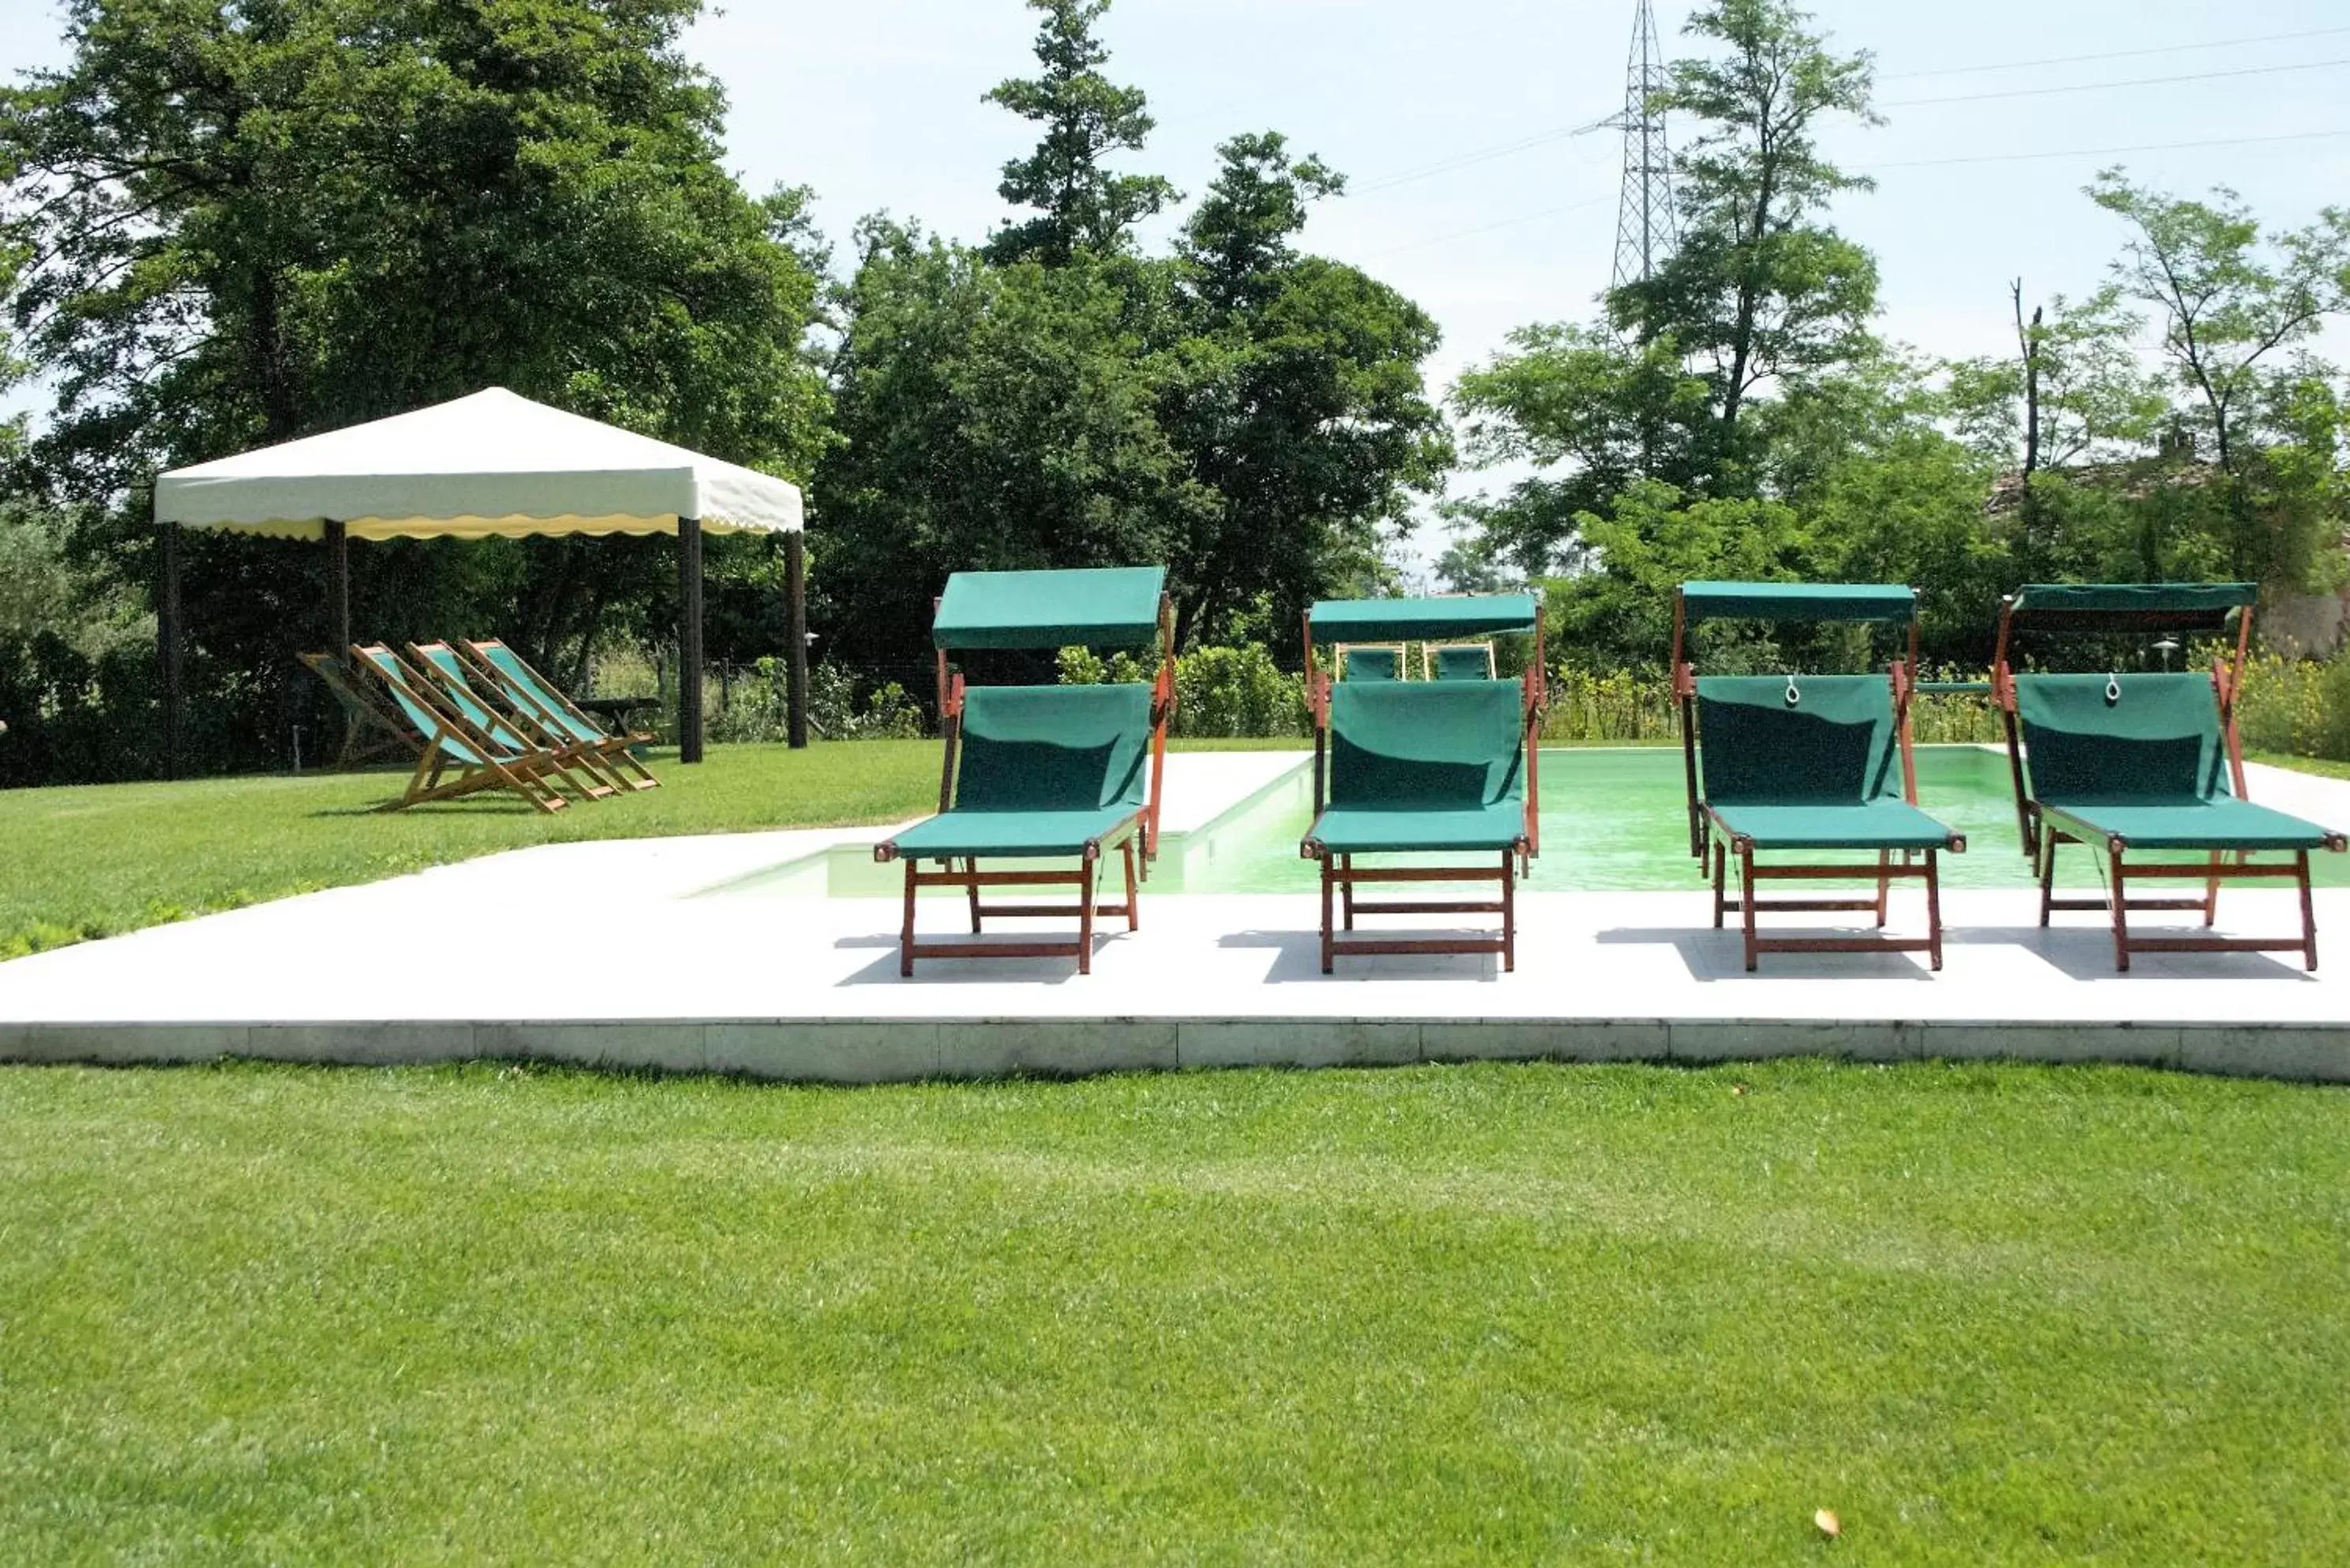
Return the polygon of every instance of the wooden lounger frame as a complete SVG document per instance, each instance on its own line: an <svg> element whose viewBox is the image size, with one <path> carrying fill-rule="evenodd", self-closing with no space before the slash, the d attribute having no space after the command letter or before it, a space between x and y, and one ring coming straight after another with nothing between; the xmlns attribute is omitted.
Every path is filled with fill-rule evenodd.
<svg viewBox="0 0 2350 1568"><path fill-rule="evenodd" d="M461 659L492 689L504 696L508 706L550 740L580 750L599 775L621 789L639 791L660 787L660 781L630 748L651 742L654 737L649 731L619 734L608 732L577 706L561 689L527 662L510 645L495 639L466 640L453 644ZM494 646L504 651L534 677L559 712L545 707L531 692L509 680L485 650ZM602 742L580 741L562 729L559 721L565 719L607 736Z"/></svg>
<svg viewBox="0 0 2350 1568"><path fill-rule="evenodd" d="M405 649L414 667L445 696L452 710L462 712L461 697L469 697L533 746L553 758L553 766L585 799L610 799L627 785L614 780L600 761L600 750L555 729L535 708L524 705L501 682L488 681L478 687L471 679L463 681L440 669L428 655L435 651L446 654L463 675L478 677L479 673L452 642L419 643L410 642Z"/></svg>
<svg viewBox="0 0 2350 1568"><path fill-rule="evenodd" d="M2210 851L2204 862L2125 863L2130 842L2032 798L2028 784L2016 689L2011 658L2016 607L2013 595L2003 599L1991 685L2003 724L2023 851L2033 860L2040 887L2040 926L2050 927L2054 911L2100 911L2109 915L2117 971L2127 973L2135 952L2299 951L2309 972L2319 967L2309 850L2293 850L2290 861L2253 861L2252 851ZM2200 911L2206 929L2216 928L2220 890L2226 882L2292 880L2299 895L2302 931L2299 937L2140 936L2127 923L2130 911ZM2241 606L2234 651L2215 661L2211 673L2233 789L2239 800L2250 800L2235 706L2250 649L2253 607ZM2065 843L2104 848L2109 879L2106 898L2058 898L2054 887L2056 849ZM2130 881L2201 881L2201 898L2131 898ZM2160 616L2096 611L2109 626L2170 630ZM2329 831L2324 846L2330 851L2350 850L2350 838Z"/></svg>
<svg viewBox="0 0 2350 1568"><path fill-rule="evenodd" d="M450 706L434 683L420 677L387 645L352 645L350 668L368 670L369 678L389 684L398 681L398 689L431 718L433 725L403 794L377 809L389 813L433 801L456 798L488 789L504 789L517 794L542 813L554 813L570 804L553 781L563 774L552 753L536 750L508 756L510 748L485 734ZM484 761L471 765L451 756L442 743L444 736L471 750ZM398 674L381 670L366 656L374 650L390 654Z"/></svg>
<svg viewBox="0 0 2350 1568"><path fill-rule="evenodd" d="M319 677L336 699L346 719L344 738L333 766L338 770L351 769L390 757L413 758L429 743L396 706L381 700L369 686L352 678L344 659L329 653L305 653L297 656L302 663Z"/></svg>
<svg viewBox="0 0 2350 1568"><path fill-rule="evenodd" d="M1436 954L1499 954L1505 973L1515 971L1515 879L1531 872L1531 860L1539 854L1539 739L1547 697L1544 636L1538 613L1534 628L1534 656L1521 679L1523 700L1521 739L1528 769L1523 832L1512 846L1499 853L1499 866L1357 867L1351 854L1334 854L1311 837L1302 843L1301 857L1319 863L1321 898L1321 972L1332 974L1338 956ZM1340 940L1340 931L1355 933L1357 915L1419 915L1424 914L1497 914L1501 927L1494 935L1450 938L1352 937ZM1318 821L1327 798L1333 672L1320 668L1309 614L1304 618L1305 685L1315 731L1314 815ZM1360 900L1356 888L1364 884L1486 883L1499 881L1498 897L1490 900Z"/></svg>
<svg viewBox="0 0 2350 1568"><path fill-rule="evenodd" d="M1934 971L1943 968L1943 929L1939 899L1939 849L1909 850L1878 850L1876 864L1756 860L1759 851L1752 837L1734 832L1705 800L1700 790L1696 709L1698 691L1694 661L1687 656L1687 604L1676 591L1673 642L1674 696L1679 708L1689 804L1691 854L1711 878L1714 928L1723 929L1729 913L1741 915L1745 971L1756 972L1762 953L1844 952L1925 952ZM1758 916L1766 912L1868 912L1880 931L1887 923L1891 885L1904 879L1922 879L1927 899L1928 930L1924 937L1866 936L1765 937L1759 931ZM1918 805L1911 719L1919 643L1919 625L1914 616L1908 623L1907 655L1888 667L1905 802ZM1757 884L1772 881L1875 881L1873 898L1795 898L1763 899ZM1728 896L1728 868L1733 855L1739 867L1739 897ZM1944 849L1963 853L1966 838L1953 833Z"/></svg>
<svg viewBox="0 0 2350 1568"><path fill-rule="evenodd" d="M1162 594L1158 613L1162 659L1152 689L1150 774L1146 805L1115 828L1082 846L1076 869L983 870L977 857L940 858L938 871L921 871L919 857L905 858L900 942L900 977L911 978L917 959L988 959L1075 958L1080 975L1090 975L1096 918L1124 917L1129 932L1139 929L1139 885L1158 854L1168 728L1176 706L1174 613L1171 598ZM916 914L919 893L925 887L960 887L966 891L972 935L983 935L985 918L1078 918L1078 931L1075 940L1004 943L941 940L917 941ZM939 649L935 666L944 749L938 811L944 815L953 805L966 685L962 673L951 668L948 649ZM988 904L982 896L987 888L1075 888L1077 898L1073 905ZM1126 893L1122 904L1100 903L1098 883L1102 860L1114 848L1121 853ZM878 864L901 860L895 842L883 842L873 851Z"/></svg>

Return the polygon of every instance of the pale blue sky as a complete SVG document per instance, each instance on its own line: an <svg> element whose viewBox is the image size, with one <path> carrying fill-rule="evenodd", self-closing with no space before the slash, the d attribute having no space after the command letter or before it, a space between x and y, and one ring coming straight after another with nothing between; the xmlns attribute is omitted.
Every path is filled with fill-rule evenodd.
<svg viewBox="0 0 2350 1568"><path fill-rule="evenodd" d="M2005 283L2021 273L2033 294L2094 287L2122 235L2078 191L2101 163L2126 162L2137 178L2183 192L2232 182L2267 220L2299 224L2326 202L2350 202L2350 6L2338 0L1986 0L1954 6L1891 0L1818 0L1814 13L1839 48L1876 51L1888 125L1834 133L1835 154L1878 177L1879 191L1847 202L1839 221L1881 257L1886 334L1940 355L1996 351L2011 340ZM1491 353L1512 325L1586 315L1611 266L1620 147L1610 134L1554 138L1422 179L1396 177L1605 117L1621 105L1631 0L1119 0L1106 26L1118 78L1144 87L1162 124L1142 166L1196 193L1212 169L1212 145L1233 131L1276 128L1351 175L1357 193L1318 211L1306 240L1316 251L1363 265L1429 308L1446 330L1438 381ZM816 188L819 221L842 246L857 216L879 208L973 240L1004 215L993 192L1001 163L1030 144L1031 128L980 99L997 79L1029 70L1033 18L1016 0L859 0L824 5L737 0L697 26L691 46L731 89L730 161L754 190L782 181ZM0 67L12 72L59 57L50 0L0 0ZM1658 0L1669 53L1679 51L1688 0ZM2042 89L2218 72L2248 73L2087 92ZM2094 150L2251 138L2300 138L2115 154ZM2003 70L1970 67L2099 56Z"/></svg>

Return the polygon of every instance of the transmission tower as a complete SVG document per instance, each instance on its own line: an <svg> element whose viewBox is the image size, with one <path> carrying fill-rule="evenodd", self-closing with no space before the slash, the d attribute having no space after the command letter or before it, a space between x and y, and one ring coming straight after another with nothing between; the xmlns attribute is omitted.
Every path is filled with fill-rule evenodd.
<svg viewBox="0 0 2350 1568"><path fill-rule="evenodd" d="M1665 114L1654 100L1668 84L1650 0L1638 0L1627 68L1626 106L1619 115L1601 123L1624 136L1623 179L1612 287L1647 281L1672 254L1679 238Z"/></svg>

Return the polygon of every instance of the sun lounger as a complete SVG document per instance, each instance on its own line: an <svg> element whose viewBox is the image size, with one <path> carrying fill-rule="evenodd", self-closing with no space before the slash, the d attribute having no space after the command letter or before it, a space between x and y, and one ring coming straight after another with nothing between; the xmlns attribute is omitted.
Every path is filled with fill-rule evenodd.
<svg viewBox="0 0 2350 1568"><path fill-rule="evenodd" d="M390 648L380 644L353 647L353 670L364 670L427 742L403 794L380 808L389 811L495 788L513 792L539 810L551 813L569 805L551 779L560 774L552 753L525 742L508 731L493 732L480 727L448 705L430 680L414 670Z"/></svg>
<svg viewBox="0 0 2350 1568"><path fill-rule="evenodd" d="M2252 585L2039 585L2022 588L2004 607L1993 681L2006 725L2022 840L2040 877L2042 925L2057 910L2100 910L2111 918L2117 970L2127 971L2134 951L2299 950L2310 971L2318 967L2309 853L2350 847L2335 831L2250 802L2234 714L2257 592ZM2208 672L2073 674L2020 673L2010 665L2017 633L2222 632L2231 614L2236 619L2233 652ZM2129 926L2132 910L2190 910L2213 928L2223 881L2291 879L2299 891L2303 929L2299 938L2138 935ZM2075 842L2103 853L2106 896L2094 899L2057 898L2054 888L2057 849ZM2132 898L2130 885L2153 880L2200 882L2200 898Z"/></svg>
<svg viewBox="0 0 2350 1568"><path fill-rule="evenodd" d="M1167 723L1174 707L1172 615L1160 568L956 574L940 602L934 624L945 745L940 814L875 847L876 860L905 865L899 972L910 977L918 959L1071 957L1089 974L1096 916L1121 916L1139 929L1139 880L1156 847ZM1161 668L1154 684L972 686L948 663L952 651L1149 646L1163 646ZM989 918L1077 917L1076 939L1013 943L915 940L918 895L931 886L963 889L974 940ZM983 888L1074 888L1074 906L984 903ZM1097 901L1101 864L1114 851L1123 860L1125 900L1109 906ZM1017 868L984 868L983 861L1008 861Z"/></svg>
<svg viewBox="0 0 2350 1568"><path fill-rule="evenodd" d="M410 659L434 683L444 705L461 715L477 730L504 743L542 749L553 757L553 769L587 799L609 798L619 791L606 777L592 749L549 727L533 710L515 704L501 687L484 680L477 690L478 676L450 643L409 644Z"/></svg>
<svg viewBox="0 0 2350 1568"><path fill-rule="evenodd" d="M1492 680L1497 678L1497 662L1492 644L1482 643L1423 645L1423 671L1425 678L1433 680Z"/></svg>
<svg viewBox="0 0 2350 1568"><path fill-rule="evenodd" d="M1404 648L1399 644L1386 645L1342 646L1335 649L1339 681L1357 683L1399 682L1407 679Z"/></svg>
<svg viewBox="0 0 2350 1568"><path fill-rule="evenodd" d="M552 682L541 675L507 644L494 640L460 642L459 650L483 681L502 691L510 708L532 715L549 735L577 747L595 759L600 772L622 787L641 790L658 787L659 781L633 752L652 740L650 733L614 734L606 730Z"/></svg>
<svg viewBox="0 0 2350 1568"><path fill-rule="evenodd" d="M1307 693L1315 722L1315 819L1300 852L1321 865L1321 970L1330 974L1341 954L1497 953L1505 971L1515 968L1515 878L1538 848L1535 740L1544 701L1538 604L1529 596L1418 600L1333 601L1316 605L1306 618ZM1319 668L1317 647L1350 643L1349 670L1364 633L1409 639L1533 632L1536 653L1521 680L1331 681ZM1499 932L1459 937L1355 937L1359 916L1496 913ZM1491 899L1361 901L1359 885L1497 883ZM1357 856L1442 856L1440 862L1358 864Z"/></svg>
<svg viewBox="0 0 2350 1568"><path fill-rule="evenodd" d="M1733 910L1742 916L1744 968L1752 972L1763 952L1926 951L1934 969L1942 967L1939 855L1965 849L1964 838L1918 807L1909 721L1917 634L1915 593L1906 587L1691 582L1677 593L1673 668L1682 722L1692 853L1712 874L1715 928ZM1775 624L1828 622L1907 626L1909 653L1883 674L1699 678L1689 654L1690 630L1702 621L1754 619ZM1758 921L1762 912L1866 911L1879 929L1887 924L1891 883L1901 878L1921 878L1927 894L1928 933L1918 939L1840 934L1762 937ZM1874 898L1761 899L1759 882L1787 879L1875 881ZM1727 895L1728 868L1734 857L1739 867L1739 898ZM1820 856L1873 851L1874 865ZM1756 858L1782 853L1802 857L1789 861Z"/></svg>
<svg viewBox="0 0 2350 1568"><path fill-rule="evenodd" d="M325 683L346 716L345 735L335 763L338 768L356 767L386 757L421 755L428 743L395 705L348 672L343 661L331 654L301 654L298 659Z"/></svg>

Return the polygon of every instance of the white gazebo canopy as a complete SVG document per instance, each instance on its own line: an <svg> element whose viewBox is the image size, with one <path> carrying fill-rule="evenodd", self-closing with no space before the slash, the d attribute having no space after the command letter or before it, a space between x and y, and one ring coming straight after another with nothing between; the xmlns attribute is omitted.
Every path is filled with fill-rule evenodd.
<svg viewBox="0 0 2350 1568"><path fill-rule="evenodd" d="M155 481L156 522L286 538L321 539L328 521L341 523L351 539L676 534L681 519L697 519L707 532L796 532L803 527L802 494L785 481L529 400L500 387L418 410L164 473Z"/></svg>

